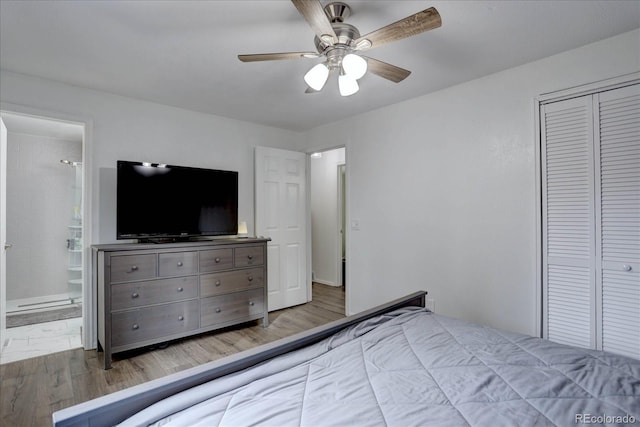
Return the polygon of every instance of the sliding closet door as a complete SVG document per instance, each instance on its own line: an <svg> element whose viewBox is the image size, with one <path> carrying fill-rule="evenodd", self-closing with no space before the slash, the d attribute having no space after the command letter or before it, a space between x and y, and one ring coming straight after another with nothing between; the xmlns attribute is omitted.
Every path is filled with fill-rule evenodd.
<svg viewBox="0 0 640 427"><path fill-rule="evenodd" d="M542 123L543 258L544 314L544 336L553 341L584 347L593 347L595 343L595 308L594 304L595 262L594 162L593 151L593 120L592 97L583 97L542 106Z"/></svg>
<svg viewBox="0 0 640 427"><path fill-rule="evenodd" d="M599 155L600 177L597 202L598 222L598 235L601 239L598 274L601 284L602 310L602 349L634 357L640 358L640 86L636 85L599 94L594 97L598 105L596 120L599 148L595 151Z"/></svg>

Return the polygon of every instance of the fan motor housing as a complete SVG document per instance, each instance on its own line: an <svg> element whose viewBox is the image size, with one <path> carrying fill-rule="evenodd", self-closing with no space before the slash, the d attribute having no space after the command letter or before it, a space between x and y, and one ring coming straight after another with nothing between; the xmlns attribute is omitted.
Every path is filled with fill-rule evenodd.
<svg viewBox="0 0 640 427"><path fill-rule="evenodd" d="M334 22L332 26L338 39L337 43L332 45L322 40L316 36L314 39L315 45L320 54L327 53L331 48L348 50L352 48L352 42L360 37L360 34L357 28L352 25L344 23Z"/></svg>
<svg viewBox="0 0 640 427"><path fill-rule="evenodd" d="M350 16L351 12L350 6L342 2L333 2L326 5L324 9L327 16L337 37L337 42L330 41L326 41L316 36L314 41L317 51L322 55L327 56L327 65L331 68L339 67L343 57L353 50L353 42L359 38L360 34L358 30L355 26L344 23L344 20Z"/></svg>

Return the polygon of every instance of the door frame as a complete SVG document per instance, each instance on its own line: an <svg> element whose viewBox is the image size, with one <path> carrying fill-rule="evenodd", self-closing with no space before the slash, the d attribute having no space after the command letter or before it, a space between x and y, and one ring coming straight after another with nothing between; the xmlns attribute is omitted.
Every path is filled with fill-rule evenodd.
<svg viewBox="0 0 640 427"><path fill-rule="evenodd" d="M336 167L337 179L337 244L337 282L338 286L344 286L346 280L343 280L342 267L343 269L343 259L346 260L346 196L343 189L346 189L346 161L338 164ZM342 256L344 248L344 257Z"/></svg>
<svg viewBox="0 0 640 427"><path fill-rule="evenodd" d="M318 147L312 150L306 150L307 162L307 185L309 189L308 194L309 199L308 204L309 205L307 222L308 234L308 247L309 265L311 266L312 262L311 258L312 254L311 217L311 155L315 153L321 153L343 148L345 151L344 163L339 163L335 166L345 165L344 188L344 202L345 226L343 231L345 234L345 259L347 260L345 271L345 282L350 284L350 270L348 260L350 256L350 236L348 223L350 224L349 196L350 192L349 187L349 174L350 168L348 167L350 155L349 145L345 144L322 148ZM353 314L351 310L351 296L350 298L351 287L347 286L345 289L345 305L344 309L347 316ZM311 301L312 289L311 267L309 269L309 301ZM339 253L337 258L339 263L338 275L341 280L341 258Z"/></svg>
<svg viewBox="0 0 640 427"><path fill-rule="evenodd" d="M92 151L93 120L89 117L75 116L55 111L40 109L16 104L1 102L0 107L0 112L35 117L48 120L63 122L76 125L83 126L84 130L82 145L83 178L83 203L82 214L83 222L82 226L83 246L83 264L84 268L82 286L83 299L82 310L82 332L81 336L82 344L85 350L97 348L97 296L93 289L91 277L92 267L91 246L94 240L93 225L92 173L93 169Z"/></svg>
<svg viewBox="0 0 640 427"><path fill-rule="evenodd" d="M8 130L0 116L0 246L0 338L0 354L1 356L5 341L6 317L6 252L7 248L5 247L6 241L6 185L7 151Z"/></svg>

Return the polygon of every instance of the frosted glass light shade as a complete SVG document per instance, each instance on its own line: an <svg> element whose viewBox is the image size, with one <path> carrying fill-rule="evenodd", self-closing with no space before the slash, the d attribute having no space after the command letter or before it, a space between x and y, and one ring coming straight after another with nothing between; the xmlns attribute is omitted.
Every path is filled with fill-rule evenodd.
<svg viewBox="0 0 640 427"><path fill-rule="evenodd" d="M349 75L345 74L339 76L338 82L339 90L341 96L349 96L354 94L359 91L359 86L355 78L354 78Z"/></svg>
<svg viewBox="0 0 640 427"><path fill-rule="evenodd" d="M317 91L321 90L325 84L327 80L329 75L329 71L328 67L324 64L317 64L312 68L305 74L304 79L308 86Z"/></svg>
<svg viewBox="0 0 640 427"><path fill-rule="evenodd" d="M354 79L357 80L364 76L367 70L367 61L359 55L353 54L347 54L342 61L342 67L345 73Z"/></svg>

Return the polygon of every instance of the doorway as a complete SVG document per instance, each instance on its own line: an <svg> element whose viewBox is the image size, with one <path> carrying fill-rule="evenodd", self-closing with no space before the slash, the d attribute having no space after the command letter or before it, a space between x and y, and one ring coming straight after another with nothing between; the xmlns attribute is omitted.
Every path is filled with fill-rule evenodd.
<svg viewBox="0 0 640 427"><path fill-rule="evenodd" d="M6 261L4 297L2 301L5 327L0 362L5 363L82 346L81 328L82 323L83 280L85 267L83 238L84 184L83 150L84 146L84 125L52 119L2 111L1 117L7 129L6 167L1 172L6 179L6 215L3 226L6 230L5 251Z"/></svg>
<svg viewBox="0 0 640 427"><path fill-rule="evenodd" d="M311 214L312 266L312 283L320 285L346 288L346 265L347 261L345 225L346 211L345 194L346 184L346 151L344 147L311 154L310 162Z"/></svg>

